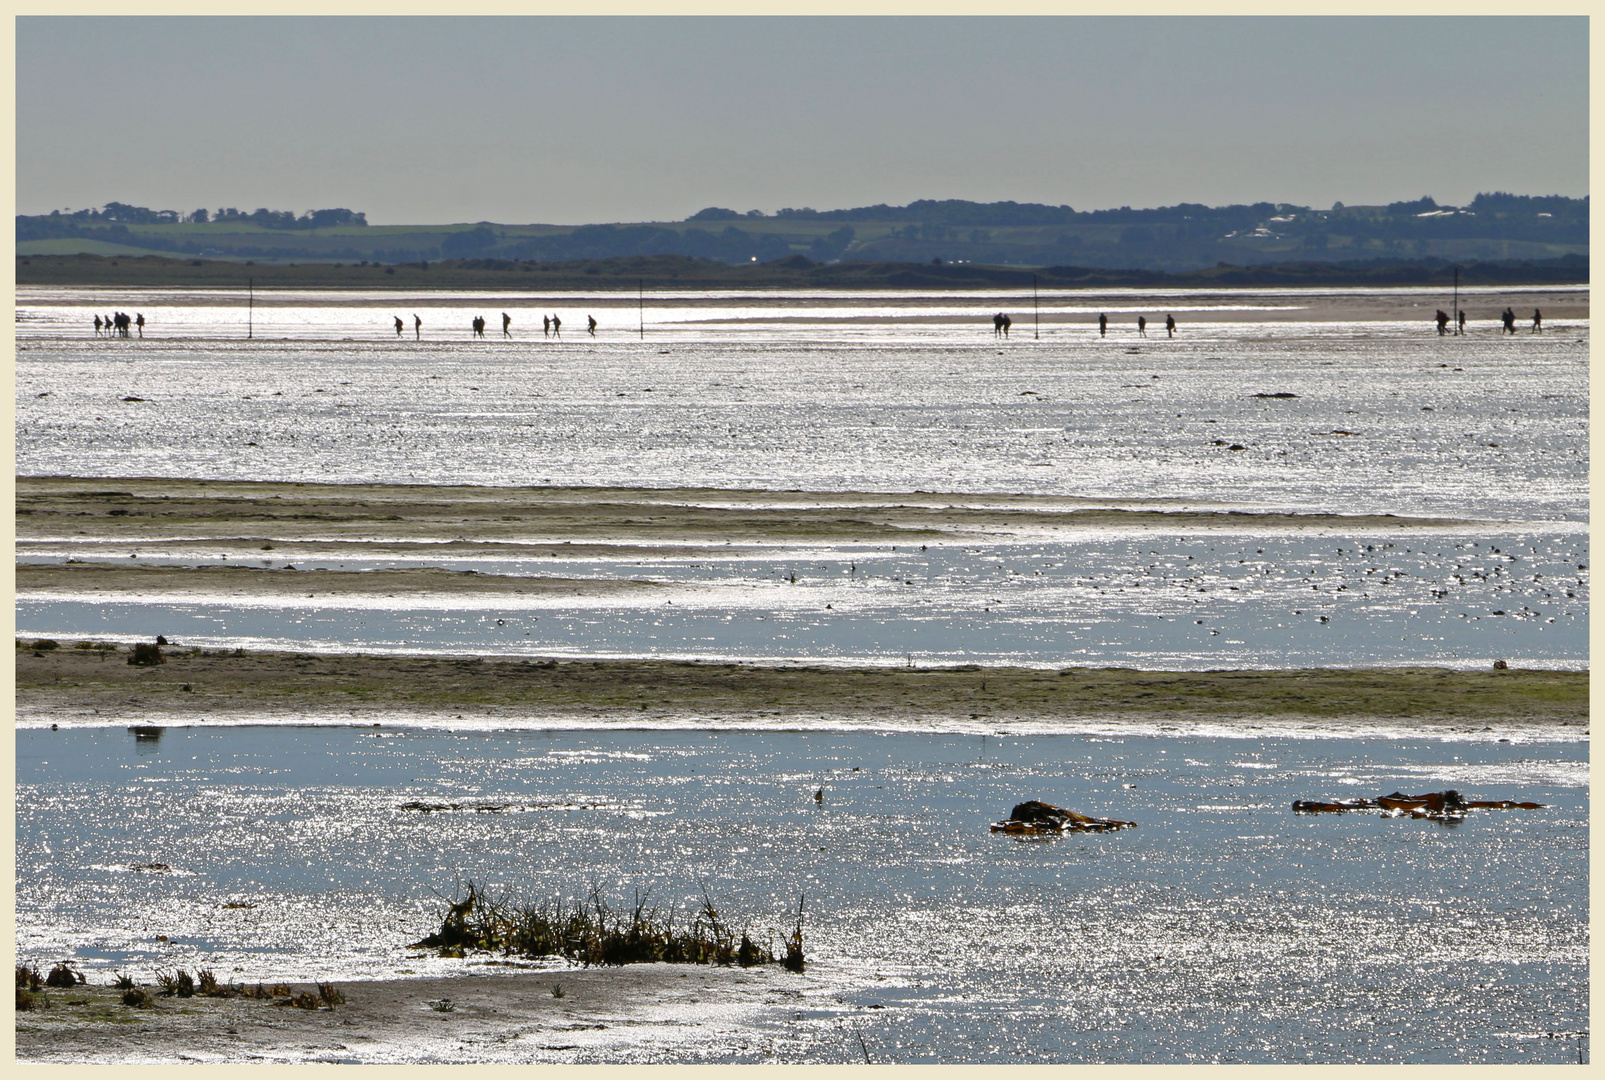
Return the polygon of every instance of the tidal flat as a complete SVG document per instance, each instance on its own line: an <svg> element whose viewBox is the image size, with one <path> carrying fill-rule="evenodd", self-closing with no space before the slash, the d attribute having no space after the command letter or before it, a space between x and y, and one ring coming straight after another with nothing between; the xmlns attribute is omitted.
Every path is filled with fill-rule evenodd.
<svg viewBox="0 0 1605 1080"><path fill-rule="evenodd" d="M19 1057L62 1062L1247 1062L1566 1063L1586 1057L1588 1033L1588 295L1581 287L1462 290L1469 334L1439 338L1428 318L1447 298L1423 289L1044 290L1040 327L1027 320L1031 294L789 291L552 294L261 291L253 315L221 290L23 289L17 315L16 950L29 963L71 962L89 981L17 1017ZM773 944L805 897L806 968L575 968L551 959L418 949L468 880L504 897L693 909L707 898ZM333 1010L280 1008L265 1000L165 998L142 1010L109 1000L118 973L145 983L180 968L234 981L334 982L347 998ZM1137 826L1106 834L1012 837L987 828L1030 798ZM1441 821L1291 808L1447 790L1500 806ZM146 314L145 339L92 338L90 316L112 308ZM1499 336L1492 313L1543 306L1545 333ZM467 320L505 308L511 334L475 341ZM424 328L398 339L391 319L417 305ZM1014 313L1013 339L993 337L991 311ZM564 337L540 333L541 314L560 311Z"/></svg>

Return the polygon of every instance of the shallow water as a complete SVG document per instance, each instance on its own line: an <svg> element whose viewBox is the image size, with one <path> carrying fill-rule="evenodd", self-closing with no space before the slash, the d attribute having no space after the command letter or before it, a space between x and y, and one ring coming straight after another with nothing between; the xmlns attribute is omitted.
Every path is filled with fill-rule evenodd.
<svg viewBox="0 0 1605 1080"><path fill-rule="evenodd" d="M75 955L97 980L113 971L203 965L234 977L396 977L465 969L464 961L417 959L404 946L435 927L452 886L465 877L528 896L577 895L595 884L621 904L639 887L683 911L704 883L730 918L777 931L804 892L810 973L803 1006L764 1013L751 1027L751 1058L769 1046L784 1061L852 1061L862 1053L847 1024L861 1030L876 1061L1576 1061L1576 1034L1588 1025L1587 743L1436 742L1407 739L1235 739L1045 735L1007 738L884 732L436 731L348 728L175 728L142 743L121 728L19 731L17 740L18 957L46 962ZM1475 813L1458 826L1363 815L1295 817L1291 800L1444 789L1548 804L1548 810ZM1021 842L985 827L1027 796L1141 823L1122 833ZM500 805L503 810L420 813L399 808L408 801ZM691 1061L731 1052L694 1043L652 1053Z"/></svg>
<svg viewBox="0 0 1605 1080"><path fill-rule="evenodd" d="M1484 667L1499 657L1521 666L1586 667L1589 619L1585 535L1515 534L1495 543L1463 534L1393 530L1383 535L1094 535L1054 542L788 549L745 547L719 558L487 560L295 559L303 570L433 565L502 573L647 580L673 587L620 597L509 596L409 598L189 597L18 599L17 622L24 634L129 639L159 632L184 645L251 648L900 663L1121 664L1160 668L1329 666L1415 663ZM142 562L185 564L156 545L140 544ZM283 559L253 562L283 568Z"/></svg>
<svg viewBox="0 0 1605 1080"><path fill-rule="evenodd" d="M18 308L17 465L19 473L497 484L600 484L830 490L1016 492L1154 501L1156 506L1434 515L1479 520L1453 533L1326 530L1274 535L1163 528L994 537L914 553L849 545L734 547L725 558L592 561L474 565L481 570L647 579L682 587L647 603L319 603L23 598L18 630L54 637L152 635L220 646L895 662L1125 663L1169 667L1419 663L1585 665L1587 649L1587 321L1540 336L1441 338L1404 322L1254 322L1319 297L1410 297L1405 290L1043 293L1050 320L1041 337L998 342L985 326L927 321L1024 298L832 293L656 292L644 343L612 325L594 339L571 329L565 342L530 334L517 299L446 293L427 298L432 336L490 300L515 312L514 340L395 340L389 307L419 298L304 290L263 301L264 340L237 339L238 297L200 290L100 295L104 306L150 308L152 338L124 342L85 336L91 292L26 290ZM1159 302L1222 320L1187 324L1175 340L1050 321ZM57 558L135 554L97 544L92 524L37 554ZM141 544L140 558L194 561L176 545ZM616 293L563 300L567 304L620 302ZM1519 564L1488 553L1521 551Z"/></svg>

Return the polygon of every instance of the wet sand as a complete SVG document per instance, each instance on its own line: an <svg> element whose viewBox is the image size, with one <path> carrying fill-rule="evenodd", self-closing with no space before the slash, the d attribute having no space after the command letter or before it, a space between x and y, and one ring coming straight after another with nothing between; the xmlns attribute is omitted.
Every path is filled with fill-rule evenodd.
<svg viewBox="0 0 1605 1080"><path fill-rule="evenodd" d="M731 543L831 542L896 543L1099 528L1380 530L1409 527L1450 527L1470 524L1456 519L1247 511L1198 503L1094 500L1028 495L771 491L677 488L496 487L212 481L190 479L18 477L16 502L18 553L73 544L174 545L201 542L224 551L283 560L310 551L409 555L429 552L537 557L616 556L673 546L681 554L705 554Z"/></svg>
<svg viewBox="0 0 1605 1080"><path fill-rule="evenodd" d="M15 1014L17 1060L81 1064L195 1062L416 1062L471 1063L510 1061L635 1061L668 1058L670 1048L709 1042L711 1058L764 1057L774 1040L752 1029L751 1020L766 1012L784 1018L813 981L775 966L747 969L645 963L618 968L550 969L507 974L466 973L463 977L404 979L337 984L347 1001L333 1009L305 1010L255 998L157 998L153 1008L134 1009L121 1004L121 992L105 985L48 990L49 1008ZM312 991L310 983L290 983L295 992ZM430 1006L445 999L450 1012ZM564 997L553 997L553 986L562 986Z"/></svg>
<svg viewBox="0 0 1605 1080"><path fill-rule="evenodd" d="M63 641L60 649L16 652L16 709L22 722L130 723L283 722L313 716L353 723L402 724L456 715L520 726L543 719L582 718L631 723L690 717L737 726L744 718L762 718L766 726L831 718L868 723L947 717L1045 721L1093 718L1108 722L1201 719L1240 725L1258 718L1319 719L1324 723L1372 724L1381 719L1431 732L1496 722L1575 728L1588 725L1588 673L1544 670L1464 671L1424 668L1171 672L1110 668L1035 669L1012 667L911 668L661 661L548 660L480 657L323 655L167 648L162 666L131 666L127 647L108 654Z"/></svg>
<svg viewBox="0 0 1605 1080"><path fill-rule="evenodd" d="M656 583L631 580L605 580L485 574L475 571L432 568L375 570L360 572L219 565L193 567L79 562L67 564L22 564L16 568L16 591L33 595L160 597L303 597L358 596L413 597L428 595L518 595L591 598L624 595L663 588Z"/></svg>

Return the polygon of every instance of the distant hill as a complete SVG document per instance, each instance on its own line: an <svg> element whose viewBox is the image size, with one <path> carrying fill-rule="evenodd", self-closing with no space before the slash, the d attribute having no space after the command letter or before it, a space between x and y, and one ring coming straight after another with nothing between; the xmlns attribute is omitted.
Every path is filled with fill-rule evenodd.
<svg viewBox="0 0 1605 1080"><path fill-rule="evenodd" d="M1408 285L1448 287L1457 265L1464 285L1577 284L1588 282L1588 259L1577 255L1542 261L1450 263L1442 260L1377 259L1340 262L1307 261L1244 267L1224 264L1195 271L1106 270L1065 265L1029 269L958 263L917 263L846 260L825 264L796 254L768 262L730 265L715 260L666 255L546 262L478 258L386 265L314 263L273 265L151 256L17 256L16 280L19 285L186 286L243 288L249 277L257 287L339 287L373 289L477 288L525 293L612 288L634 292L639 284L651 288L914 288L930 290L1045 287L1174 287Z"/></svg>
<svg viewBox="0 0 1605 1080"><path fill-rule="evenodd" d="M274 264L315 262L393 265L461 258L545 263L673 255L733 265L774 262L798 254L817 262L932 263L1042 268L1066 265L1123 270L1184 272L1227 263L1242 267L1283 263L1351 262L1361 259L1480 261L1538 261L1588 253L1589 199L1485 193L1463 207L1442 206L1429 197L1381 206L1308 207L1267 203L1214 207L1185 203L1170 207L1085 211L1043 204L936 200L825 211L788 208L771 215L709 207L680 222L568 226L479 223L438 226L371 226L361 213L340 209L294 213L268 210L177 213L113 203L99 210L16 217L18 255L143 253Z"/></svg>

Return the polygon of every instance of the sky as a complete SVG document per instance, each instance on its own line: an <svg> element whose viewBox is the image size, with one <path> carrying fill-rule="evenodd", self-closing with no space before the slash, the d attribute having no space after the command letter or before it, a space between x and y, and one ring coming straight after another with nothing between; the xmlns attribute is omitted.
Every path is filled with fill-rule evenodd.
<svg viewBox="0 0 1605 1080"><path fill-rule="evenodd" d="M349 207L376 224L674 222L710 205L735 209L834 208L946 198L1067 204L1079 210L1198 203L1374 204L1426 196L1457 206L1483 191L1584 196L1588 181L1588 55L1586 18L1447 18L546 18L19 18L17 22L17 213L43 213L123 202L164 210Z"/></svg>

